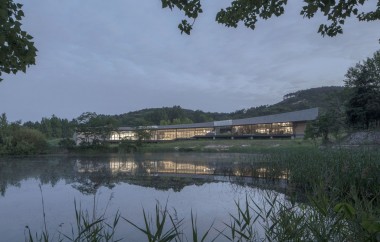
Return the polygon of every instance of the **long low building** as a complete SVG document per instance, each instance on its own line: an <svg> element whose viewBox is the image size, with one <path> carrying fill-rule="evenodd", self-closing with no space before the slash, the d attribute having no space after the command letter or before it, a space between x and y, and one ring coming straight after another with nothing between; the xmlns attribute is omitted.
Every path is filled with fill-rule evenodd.
<svg viewBox="0 0 380 242"><path fill-rule="evenodd" d="M120 127L116 130L110 132L106 137L102 136L101 140L106 140L112 142L117 142L123 140L137 140L139 131L145 131L149 137L144 140L157 141L197 138L243 138L266 137L284 137L303 138L307 122L314 120L318 117L318 108L312 108L303 110L264 116L241 119L217 121L211 122L186 124L172 125L164 125L137 127ZM77 144L84 142L91 142L95 139L100 139L100 137L77 133L74 137Z"/></svg>
<svg viewBox="0 0 380 242"><path fill-rule="evenodd" d="M169 140L193 138L226 136L282 136L303 137L307 121L315 120L318 115L318 108L314 108L304 110L257 117L241 119L188 124L151 126L137 128L146 130L150 132L150 140ZM116 131L111 132L110 139L115 141L125 139L137 140L136 128L129 127L121 127Z"/></svg>

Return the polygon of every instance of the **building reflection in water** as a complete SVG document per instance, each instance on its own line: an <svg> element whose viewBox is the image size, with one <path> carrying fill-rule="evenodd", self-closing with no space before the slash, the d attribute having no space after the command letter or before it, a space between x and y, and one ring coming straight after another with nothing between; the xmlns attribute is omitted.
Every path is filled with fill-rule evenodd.
<svg viewBox="0 0 380 242"><path fill-rule="evenodd" d="M141 161L132 157L125 158L115 157L111 157L106 161L100 161L77 159L76 161L75 170L80 173L89 173L105 171L109 172L112 174L119 174L142 175L177 174L200 175L213 175L224 176L247 177L265 178L274 179L287 179L289 172L285 169L273 169L270 164L255 163L237 162L234 163L230 162L196 162L186 161L156 160L145 159Z"/></svg>
<svg viewBox="0 0 380 242"><path fill-rule="evenodd" d="M213 175L216 168L212 168L206 165L199 165L195 163L184 163L165 160L155 161L149 161L137 162L133 160L123 160L116 158L112 158L107 162L98 162L86 160L86 161L78 159L76 160L75 171L82 173L87 173L98 172L104 170L109 171L113 173L124 173L135 174L146 173L150 174L165 173L184 174Z"/></svg>

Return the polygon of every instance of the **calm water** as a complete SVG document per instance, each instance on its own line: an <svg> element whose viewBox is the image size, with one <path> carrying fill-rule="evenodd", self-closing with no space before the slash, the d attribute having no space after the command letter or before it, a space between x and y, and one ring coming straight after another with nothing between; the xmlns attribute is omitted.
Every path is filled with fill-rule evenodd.
<svg viewBox="0 0 380 242"><path fill-rule="evenodd" d="M197 217L199 232L205 231L213 222L215 228L224 229L223 222L229 222L229 213L236 213L235 201L245 199L246 194L252 196L258 204L262 203L264 190L256 187L264 184L263 179L252 178L252 173L256 176L265 176L262 169L254 165L261 158L254 155L244 154L208 154L178 153L174 154L152 154L121 156L114 155L108 156L71 156L0 159L0 241L25 241L25 226L29 226L33 232L42 232L43 226L42 198L43 198L49 233L58 237L59 233L70 234L71 228L75 224L74 201L84 209L91 213L95 210L97 214L105 212L110 219L118 211L125 217L139 225L143 225L142 208L152 215L157 204L166 205L173 214L175 210L179 218L184 218L184 231L189 232L191 228L190 217L191 210ZM116 238L124 238L124 241L144 241L141 233L123 221L119 221ZM275 182L278 191L285 187L285 182ZM224 241L221 237L217 241Z"/></svg>

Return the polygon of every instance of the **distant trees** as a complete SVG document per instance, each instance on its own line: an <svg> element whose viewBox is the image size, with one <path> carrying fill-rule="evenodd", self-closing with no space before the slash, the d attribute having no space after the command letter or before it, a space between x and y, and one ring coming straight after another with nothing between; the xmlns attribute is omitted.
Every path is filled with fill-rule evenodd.
<svg viewBox="0 0 380 242"><path fill-rule="evenodd" d="M214 120L209 113L206 113L199 110L195 111L184 109L180 106L176 105L172 107L167 107L148 109L140 110L142 111L132 112L127 114L129 117L127 122L120 122L127 126L135 126L158 125L186 124L197 122L204 122Z"/></svg>
<svg viewBox="0 0 380 242"><path fill-rule="evenodd" d="M350 126L356 128L363 128L367 129L373 127L373 128L380 127L380 50L374 53L373 58L368 58L361 63L357 63L354 67L350 67L346 75L345 85L350 90L350 97L346 105L346 109L347 121Z"/></svg>
<svg viewBox="0 0 380 242"><path fill-rule="evenodd" d="M21 126L20 122L9 123L4 112L0 117L0 155L22 155L39 154L45 152L47 148L47 142L45 137L40 131L33 129Z"/></svg>
<svg viewBox="0 0 380 242"><path fill-rule="evenodd" d="M77 123L76 127L76 131L81 135L82 143L84 145L96 145L100 144L109 136L111 131L115 130L119 125L119 123L114 117L106 115L99 115L94 112L85 112L76 119Z"/></svg>
<svg viewBox="0 0 380 242"><path fill-rule="evenodd" d="M61 119L54 115L53 115L49 118L45 118L47 117L42 118L40 122L33 122L29 121L24 123L23 126L26 127L38 130L44 134L47 138L72 138L75 131L75 129L77 125L77 121L75 120L70 121L66 119Z"/></svg>

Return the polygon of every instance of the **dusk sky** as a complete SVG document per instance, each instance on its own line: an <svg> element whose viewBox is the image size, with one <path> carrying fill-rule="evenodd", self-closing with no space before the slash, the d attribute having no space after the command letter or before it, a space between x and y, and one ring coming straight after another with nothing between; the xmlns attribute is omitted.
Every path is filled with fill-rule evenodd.
<svg viewBox="0 0 380 242"><path fill-rule="evenodd" d="M120 114L145 108L179 105L183 108L215 112L226 112L279 102L285 94L299 90L322 86L343 85L344 76L348 68L368 57L380 48L379 22L363 23L351 18L344 26L344 34L334 38L323 37L317 33L318 26L326 21L320 16L310 20L304 18L299 14L303 1L289 1L285 15L265 21L260 19L254 32L242 25L237 29L225 27L215 22L215 13L232 1L222 0L204 1L204 12L196 22L191 36L181 35L177 27L183 16L180 12L161 8L161 0L40 0L36 1L24 0L19 2L23 3L25 15L23 26L34 38L38 53L35 66L31 66L25 74L5 75L0 83L0 113L6 113L10 121L40 121L42 117L49 117L54 114L59 117L71 119L89 111L101 114Z"/></svg>

